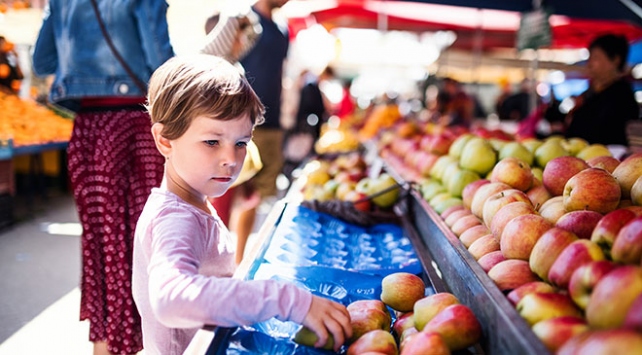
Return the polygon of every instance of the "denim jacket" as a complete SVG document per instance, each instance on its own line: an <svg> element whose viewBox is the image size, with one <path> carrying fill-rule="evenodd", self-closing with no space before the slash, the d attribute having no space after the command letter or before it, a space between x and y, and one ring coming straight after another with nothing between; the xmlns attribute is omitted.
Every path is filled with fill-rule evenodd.
<svg viewBox="0 0 642 355"><path fill-rule="evenodd" d="M111 51L104 38L98 23L90 0L50 0L44 12L44 19L33 52L33 67L36 75L56 74L50 92L50 101L55 102L81 99L87 97L136 97L144 96ZM141 81L147 83L153 71L174 54L169 38L167 16L168 3L164 0L98 0L98 6L105 26L115 46L124 60Z"/></svg>

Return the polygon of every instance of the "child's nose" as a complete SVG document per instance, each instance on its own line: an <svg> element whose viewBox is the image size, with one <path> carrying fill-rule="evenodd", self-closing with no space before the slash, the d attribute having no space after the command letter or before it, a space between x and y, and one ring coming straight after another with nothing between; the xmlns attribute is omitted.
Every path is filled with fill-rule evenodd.
<svg viewBox="0 0 642 355"><path fill-rule="evenodd" d="M237 164L236 159L236 153L234 147L230 148L228 148L222 149L221 155L221 162L223 166L234 166Z"/></svg>

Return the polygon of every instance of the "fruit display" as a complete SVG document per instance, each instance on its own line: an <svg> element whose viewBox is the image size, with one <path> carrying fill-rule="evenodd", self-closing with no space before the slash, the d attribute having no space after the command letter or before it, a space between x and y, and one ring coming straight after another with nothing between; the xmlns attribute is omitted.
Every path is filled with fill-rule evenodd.
<svg viewBox="0 0 642 355"><path fill-rule="evenodd" d="M33 102L21 99L14 95L8 95L0 92L0 109L3 113L0 116L0 139L13 139L13 146L39 145L54 142L65 142L70 139L73 126L72 120L60 116L49 109Z"/></svg>
<svg viewBox="0 0 642 355"><path fill-rule="evenodd" d="M639 318L640 307L635 302L642 294L638 286L642 281L642 211L639 200L642 186L642 153L631 154L620 162L605 146L588 143L578 138L566 138L555 136L542 140L500 142L492 138L484 139L470 132L453 132L449 148L436 152L420 142L428 140L427 135L394 141L383 147L382 154L393 165L416 172L404 176L419 180L418 195L436 214L474 261L502 293L510 296L511 305L550 351L556 352L576 335L611 330L637 329L624 319ZM461 178L460 171L469 171L478 175L462 183L462 188L450 189ZM605 337L594 335L586 349L599 348L606 345ZM415 160L401 158L417 155L430 162L429 166L417 164ZM642 347L631 347L628 353L642 353ZM631 337L633 345L642 335L639 331Z"/></svg>

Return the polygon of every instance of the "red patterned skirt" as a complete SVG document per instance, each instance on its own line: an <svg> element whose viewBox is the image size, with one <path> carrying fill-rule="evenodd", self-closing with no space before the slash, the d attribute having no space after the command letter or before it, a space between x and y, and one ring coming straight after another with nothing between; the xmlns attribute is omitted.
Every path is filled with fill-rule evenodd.
<svg viewBox="0 0 642 355"><path fill-rule="evenodd" d="M90 341L106 341L111 352L118 354L134 354L142 349L142 335L139 315L133 300L131 291L132 251L135 226L152 187L159 187L162 179L164 160L156 148L151 133L150 117L139 104L135 106L104 109L92 108L90 112L82 111L75 118L73 133L68 148L68 165L72 189L83 231L82 238L82 267L80 320L90 320Z"/></svg>

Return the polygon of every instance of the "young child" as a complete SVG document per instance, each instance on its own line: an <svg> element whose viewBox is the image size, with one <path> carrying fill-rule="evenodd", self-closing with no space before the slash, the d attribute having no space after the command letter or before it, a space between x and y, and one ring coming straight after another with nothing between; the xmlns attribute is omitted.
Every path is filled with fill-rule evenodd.
<svg viewBox="0 0 642 355"><path fill-rule="evenodd" d="M247 81L235 67L221 58L210 55L176 56L157 69L150 80L147 107L153 122L152 131L157 148L166 159L165 170L161 186L152 190L136 227L133 262L133 295L142 319L143 341L146 354L182 354L197 330L205 325L232 326L248 325L275 317L280 320L296 322L308 327L318 335L317 346L323 346L330 335L334 337L336 351L351 336L350 317L344 305L314 295L294 285L270 280L247 281L231 278L235 267L233 239L206 198L222 195L236 179L241 169L254 126L262 121L263 106Z"/></svg>

